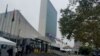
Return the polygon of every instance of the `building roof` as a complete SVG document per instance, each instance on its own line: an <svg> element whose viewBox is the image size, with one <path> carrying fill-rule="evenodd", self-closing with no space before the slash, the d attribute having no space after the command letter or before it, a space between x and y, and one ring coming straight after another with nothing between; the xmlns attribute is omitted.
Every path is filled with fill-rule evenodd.
<svg viewBox="0 0 100 56"><path fill-rule="evenodd" d="M37 31L36 30L33 26L32 28L32 26L25 18L20 12L19 10L15 10L15 16L14 14L15 18L14 16L15 20L14 24L13 22L12 32L10 32L14 35L18 35L18 33L20 37L27 38L32 38L32 39L36 38L40 39L44 41L51 42L47 37L43 36ZM4 29L8 31L6 32L9 33L9 31L11 27L10 28L11 24L11 21L8 21L12 19L13 13L14 11L9 11L11 12L7 12L7 17L2 19L6 19L5 20L10 22L9 30L6 29ZM2 15L3 17L5 14L6 13L1 13L0 15L0 19ZM18 21L19 21L19 22L18 23ZM8 25L8 24L7 23L7 25ZM8 28L8 27L7 26L7 28ZM15 28L16 28L16 29L15 30ZM1 29L0 28L0 30L1 30ZM19 30L20 30L20 31L19 32Z"/></svg>

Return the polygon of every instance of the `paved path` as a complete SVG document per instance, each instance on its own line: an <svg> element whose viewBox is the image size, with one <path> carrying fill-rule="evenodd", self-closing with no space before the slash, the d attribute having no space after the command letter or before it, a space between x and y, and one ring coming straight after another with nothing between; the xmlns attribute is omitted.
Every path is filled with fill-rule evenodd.
<svg viewBox="0 0 100 56"><path fill-rule="evenodd" d="M32 54L32 53L28 55L22 55L25 56L63 56L61 55L58 55L54 53L45 54L47 53L37 54ZM81 55L63 55L64 56L83 56Z"/></svg>
<svg viewBox="0 0 100 56"><path fill-rule="evenodd" d="M70 56L84 56L82 55L67 55Z"/></svg>
<svg viewBox="0 0 100 56"><path fill-rule="evenodd" d="M40 54L35 54L23 55L24 56L59 56L59 55L52 53L48 54L44 53Z"/></svg>

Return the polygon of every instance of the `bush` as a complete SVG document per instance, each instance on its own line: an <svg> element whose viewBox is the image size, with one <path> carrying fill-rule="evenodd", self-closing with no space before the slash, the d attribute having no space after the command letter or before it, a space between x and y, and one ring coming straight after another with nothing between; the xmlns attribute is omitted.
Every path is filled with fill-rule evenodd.
<svg viewBox="0 0 100 56"><path fill-rule="evenodd" d="M85 47L80 47L79 49L79 53L83 55L89 55L91 53L92 49L91 47L87 47L83 46Z"/></svg>

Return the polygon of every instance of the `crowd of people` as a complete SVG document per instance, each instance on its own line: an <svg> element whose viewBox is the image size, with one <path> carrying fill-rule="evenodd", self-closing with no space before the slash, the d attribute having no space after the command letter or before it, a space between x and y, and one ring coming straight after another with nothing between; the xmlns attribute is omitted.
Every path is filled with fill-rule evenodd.
<svg viewBox="0 0 100 56"><path fill-rule="evenodd" d="M32 46L28 45L24 46L26 47L20 46L19 46L15 48L12 47L7 50L8 56L23 56L28 54L32 52L33 49Z"/></svg>

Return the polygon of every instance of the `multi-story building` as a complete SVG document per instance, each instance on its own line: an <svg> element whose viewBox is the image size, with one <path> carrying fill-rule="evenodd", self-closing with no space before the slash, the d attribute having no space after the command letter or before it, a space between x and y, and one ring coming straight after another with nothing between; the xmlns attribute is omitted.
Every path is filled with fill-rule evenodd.
<svg viewBox="0 0 100 56"><path fill-rule="evenodd" d="M0 14L1 12L5 12L6 7L7 3L8 5L7 11L11 11L15 9L19 10L21 12L19 13L20 12L15 12L15 15L18 15L14 17L17 18L12 24L11 19L13 17L12 14L14 13L9 13L8 17L9 16L10 17L4 18L4 13L3 16L0 16L7 20L7 22L3 24L5 25L4 28L6 28L2 30L5 30L3 31L7 33L6 36L6 37L10 34L15 36L13 37L18 36L25 38L38 37L39 35L42 36L49 36L44 38L40 37L38 38L45 41L49 41L48 38L48 37L53 41L55 39L56 35L57 19L57 12L50 1L51 0L36 0L34 3L34 0L23 0L19 1L21 0L5 0L5 1L3 0L1 4L0 3L0 8L3 8L0 10ZM22 19L19 20L19 18L20 18ZM20 1L24 1L22 2ZM2 6L3 5L5 6ZM17 14L18 13L20 14ZM20 21L20 24L19 22ZM2 26L2 23L1 24Z"/></svg>
<svg viewBox="0 0 100 56"><path fill-rule="evenodd" d="M39 50L47 52L48 46L50 42L49 39L44 36L41 35L38 31L34 29L24 17L18 10L14 10L14 11L7 12L5 13L1 13L0 16L0 36L4 37L5 38L9 39L15 42L16 42L17 46L22 46L26 47L28 45L33 45L35 49L36 48L39 48Z"/></svg>
<svg viewBox="0 0 100 56"><path fill-rule="evenodd" d="M20 0L22 1L18 0L6 0L4 1L5 0L1 1L3 3L0 3L0 8L3 8L1 9L0 10L0 12L5 12L6 6L8 3L8 11L11 11L15 9L20 10L21 13L32 26L33 27L38 31L40 32L38 33L40 33L44 36L48 35L51 36L50 39L52 37L53 39L56 35L56 31L57 23L57 12L54 7L50 1L51 0Z"/></svg>
<svg viewBox="0 0 100 56"><path fill-rule="evenodd" d="M41 0L40 14L39 23L39 32L41 35L49 37L50 40L51 38L52 42L54 40L56 36L57 22L57 12L54 7L50 1L51 0Z"/></svg>

